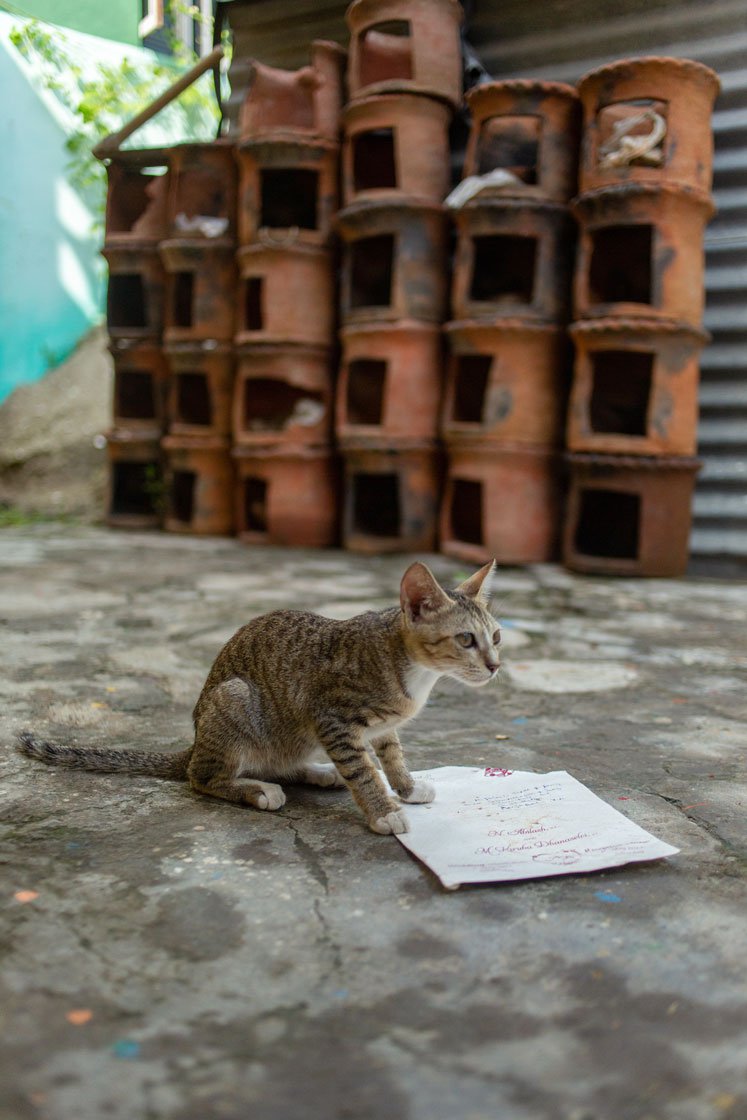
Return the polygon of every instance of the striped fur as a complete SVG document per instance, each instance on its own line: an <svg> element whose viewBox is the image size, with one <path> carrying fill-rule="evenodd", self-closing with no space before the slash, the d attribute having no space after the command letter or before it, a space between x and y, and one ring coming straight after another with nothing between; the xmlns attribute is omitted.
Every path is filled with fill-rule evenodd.
<svg viewBox="0 0 747 1120"><path fill-rule="evenodd" d="M77 768L150 774L161 778L187 779L200 792L266 810L280 808L285 800L280 781L297 781L332 787L348 786L372 830L381 833L403 832L408 826L400 803L432 800L433 788L413 781L405 762L396 730L421 711L436 680L444 673L475 687L487 683L498 671L497 626L485 603L485 582L491 563L451 593L441 588L424 564L411 564L402 580L399 608L367 613L339 622L308 613L281 610L259 617L237 631L217 655L194 709L195 740L192 749L170 757L138 751L63 747L41 742L28 732L21 736L20 749L32 758ZM392 800L371 755L377 757L400 802ZM321 748L330 761L325 765L315 760ZM474 641L465 649L465 634Z"/></svg>

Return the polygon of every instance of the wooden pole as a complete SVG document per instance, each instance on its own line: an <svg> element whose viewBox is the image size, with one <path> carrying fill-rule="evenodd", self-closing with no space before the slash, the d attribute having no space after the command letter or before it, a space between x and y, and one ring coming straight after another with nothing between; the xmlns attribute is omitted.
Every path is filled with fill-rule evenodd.
<svg viewBox="0 0 747 1120"><path fill-rule="evenodd" d="M218 65L224 54L223 47L219 45L208 54L202 57L195 65L155 99L152 103L136 115L119 130L109 135L96 144L92 151L95 158L103 160L117 152L122 143L134 132L159 112L199 78L202 74Z"/></svg>

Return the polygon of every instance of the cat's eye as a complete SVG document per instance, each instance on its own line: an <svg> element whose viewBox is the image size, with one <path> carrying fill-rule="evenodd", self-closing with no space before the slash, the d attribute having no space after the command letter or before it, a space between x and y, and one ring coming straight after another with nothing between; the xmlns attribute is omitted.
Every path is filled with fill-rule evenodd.
<svg viewBox="0 0 747 1120"><path fill-rule="evenodd" d="M476 644L475 634L469 632L462 632L455 635L455 639L459 645L465 648L473 648Z"/></svg>
<svg viewBox="0 0 747 1120"><path fill-rule="evenodd" d="M496 630L493 635L492 642L494 646L499 646L501 639L501 634L500 630Z"/></svg>

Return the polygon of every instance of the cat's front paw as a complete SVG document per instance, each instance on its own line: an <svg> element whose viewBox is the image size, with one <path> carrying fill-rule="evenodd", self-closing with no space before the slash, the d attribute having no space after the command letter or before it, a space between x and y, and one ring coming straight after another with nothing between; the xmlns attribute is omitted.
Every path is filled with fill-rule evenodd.
<svg viewBox="0 0 747 1120"><path fill-rule="evenodd" d="M404 802L414 804L429 803L435 799L436 789L432 783L425 781L416 781L410 794L406 796L402 795L401 798Z"/></svg>
<svg viewBox="0 0 747 1120"><path fill-rule="evenodd" d="M392 834L401 834L409 831L409 822L403 811L394 811L369 823L370 828L376 833L385 835Z"/></svg>

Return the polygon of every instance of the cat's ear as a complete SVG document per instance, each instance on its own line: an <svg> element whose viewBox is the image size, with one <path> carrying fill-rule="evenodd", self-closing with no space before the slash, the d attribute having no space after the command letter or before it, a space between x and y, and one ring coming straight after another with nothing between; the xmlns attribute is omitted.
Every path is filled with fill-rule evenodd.
<svg viewBox="0 0 747 1120"><path fill-rule="evenodd" d="M495 560L491 561L457 587L455 591L486 604L490 593L491 577L495 568Z"/></svg>
<svg viewBox="0 0 747 1120"><path fill-rule="evenodd" d="M420 562L415 562L405 572L401 582L400 593L400 601L402 608L412 621L434 612L447 605L451 602L447 594L440 586L426 565Z"/></svg>

